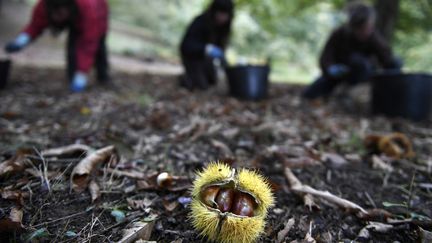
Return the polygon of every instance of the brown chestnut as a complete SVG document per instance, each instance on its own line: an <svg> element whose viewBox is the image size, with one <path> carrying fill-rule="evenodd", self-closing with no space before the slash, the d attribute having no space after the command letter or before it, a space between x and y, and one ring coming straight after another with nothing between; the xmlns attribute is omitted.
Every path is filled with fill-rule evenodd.
<svg viewBox="0 0 432 243"><path fill-rule="evenodd" d="M218 195L217 194L216 202L218 206L218 209L222 212L230 212L232 205L234 200L235 192L233 189L225 188L226 189L221 189Z"/></svg>
<svg viewBox="0 0 432 243"><path fill-rule="evenodd" d="M254 211L256 203L255 203L253 197L245 193L239 192L237 192L235 197L233 205L232 212L233 213L240 216L244 216L253 217L254 215Z"/></svg>
<svg viewBox="0 0 432 243"><path fill-rule="evenodd" d="M216 198L220 189L218 186L212 186L208 187L201 192L201 199L207 206L215 208L219 208L218 207L216 203Z"/></svg>

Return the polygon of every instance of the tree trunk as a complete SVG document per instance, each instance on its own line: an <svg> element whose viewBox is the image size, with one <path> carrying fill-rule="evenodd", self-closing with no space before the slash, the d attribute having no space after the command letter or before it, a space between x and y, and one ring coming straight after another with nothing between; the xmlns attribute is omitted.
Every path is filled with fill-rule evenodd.
<svg viewBox="0 0 432 243"><path fill-rule="evenodd" d="M386 40L390 42L392 40L396 23L398 18L400 4L400 0L376 0L376 2L375 6L377 10L377 26L378 30L383 36Z"/></svg>

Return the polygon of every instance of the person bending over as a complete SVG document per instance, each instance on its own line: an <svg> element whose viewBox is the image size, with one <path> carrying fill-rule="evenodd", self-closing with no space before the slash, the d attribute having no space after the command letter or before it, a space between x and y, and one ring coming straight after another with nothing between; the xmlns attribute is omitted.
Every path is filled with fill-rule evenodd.
<svg viewBox="0 0 432 243"><path fill-rule="evenodd" d="M97 74L97 78L100 83L105 83L109 81L109 67L106 43L106 37L108 30L108 15L109 8L106 0L39 0L33 10L33 14L30 22L20 34L12 41L5 46L5 51L9 53L19 52L40 36L46 29L50 29L55 36L64 30L68 30L67 53L67 76L70 81L70 87L73 92L80 92L86 89L88 73L95 63Z"/></svg>
<svg viewBox="0 0 432 243"><path fill-rule="evenodd" d="M348 7L349 22L345 24L334 31L331 35L325 46L319 61L322 74L317 80L304 91L303 98L312 99L329 96L337 85L344 83L352 85L367 81L376 72L377 68L400 70L401 64L393 55L391 49L384 39L375 29L376 13L373 7L360 3L354 3Z"/></svg>
<svg viewBox="0 0 432 243"><path fill-rule="evenodd" d="M212 61L219 59L223 66L225 62L224 53L228 43L231 30L231 26L234 15L234 4L232 0L213 0L208 9L202 14L195 18L188 28L181 43L180 52L183 65L186 73L182 79L180 85L190 90L197 88L203 90L207 89L216 83L216 71Z"/></svg>

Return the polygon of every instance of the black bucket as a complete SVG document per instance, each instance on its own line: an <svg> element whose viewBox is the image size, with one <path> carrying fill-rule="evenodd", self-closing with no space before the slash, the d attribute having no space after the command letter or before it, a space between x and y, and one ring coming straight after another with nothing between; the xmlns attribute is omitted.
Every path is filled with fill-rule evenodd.
<svg viewBox="0 0 432 243"><path fill-rule="evenodd" d="M432 110L432 76L425 74L384 74L375 76L373 80L372 101L372 109L375 114L382 114L391 117L401 117L417 121L425 120L429 118Z"/></svg>
<svg viewBox="0 0 432 243"><path fill-rule="evenodd" d="M230 93L232 96L240 99L251 100L260 100L266 98L268 93L269 85L269 78L270 68L268 65L264 66L252 65L244 65L240 66L236 66L227 68L226 72L229 83Z"/></svg>
<svg viewBox="0 0 432 243"><path fill-rule="evenodd" d="M4 60L0 60L0 89L4 89L6 87L9 77L11 66L11 60L7 59L2 59Z"/></svg>

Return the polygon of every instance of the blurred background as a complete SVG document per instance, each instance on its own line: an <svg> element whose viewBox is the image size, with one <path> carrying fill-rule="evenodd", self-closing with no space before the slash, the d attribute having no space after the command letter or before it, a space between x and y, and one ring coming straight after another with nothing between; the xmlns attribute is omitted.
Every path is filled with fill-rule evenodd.
<svg viewBox="0 0 432 243"><path fill-rule="evenodd" d="M309 83L318 75L317 58L324 43L332 30L343 22L345 17L343 11L346 0L236 0L237 8L230 48L227 53L230 61L234 62L240 58L245 58L250 61L260 61L271 57L272 71L271 80L276 82ZM109 38L109 47L112 53L112 62L115 69L149 69L156 72L180 73L178 46L186 27L208 4L209 0L110 0L111 8L111 30ZM376 0L370 2L377 6L379 17L379 27L392 43L396 54L404 59L406 71L430 71L432 62L432 0ZM31 7L37 0L4 0L0 20L0 45L20 31L30 16ZM35 64L40 62L63 63L62 42L45 35L38 48L32 48L20 59L24 62L29 61L33 55L39 55ZM49 54L42 50L48 43L50 47Z"/></svg>

